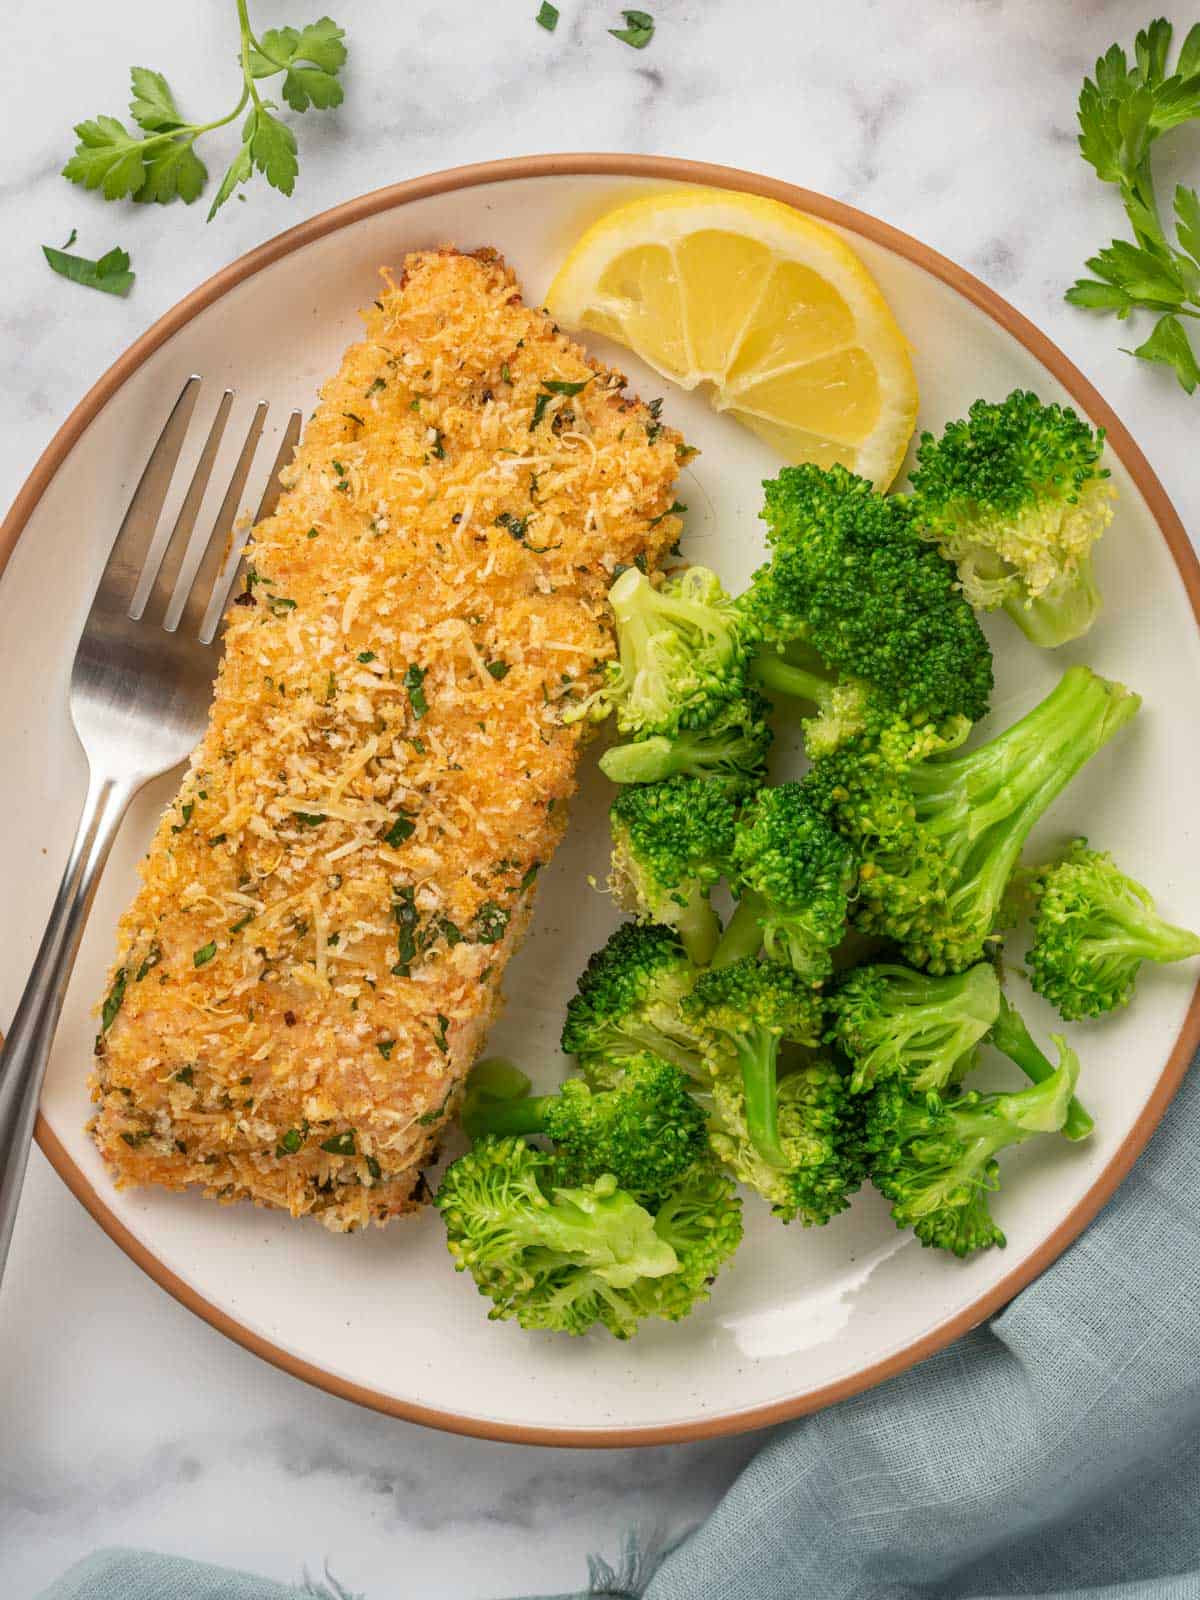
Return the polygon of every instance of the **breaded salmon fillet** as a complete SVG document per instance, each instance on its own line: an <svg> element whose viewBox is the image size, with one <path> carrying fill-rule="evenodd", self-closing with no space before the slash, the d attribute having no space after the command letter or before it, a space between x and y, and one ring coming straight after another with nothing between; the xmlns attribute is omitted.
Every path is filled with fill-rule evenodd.
<svg viewBox="0 0 1200 1600"><path fill-rule="evenodd" d="M221 1201L246 1197L345 1230L412 1210L425 1197L421 1175L501 1000L500 979L528 921L538 873L562 837L584 730L562 722L563 710L592 690L613 646L606 592L620 564L655 564L680 534L670 489L687 447L609 372L521 300L512 274L494 253L441 251L414 254L365 317L366 337L348 351L305 432L275 514L253 531L246 586L231 606L208 731L142 865L142 889L121 922L92 1079L95 1139L118 1184L197 1185Z"/></svg>

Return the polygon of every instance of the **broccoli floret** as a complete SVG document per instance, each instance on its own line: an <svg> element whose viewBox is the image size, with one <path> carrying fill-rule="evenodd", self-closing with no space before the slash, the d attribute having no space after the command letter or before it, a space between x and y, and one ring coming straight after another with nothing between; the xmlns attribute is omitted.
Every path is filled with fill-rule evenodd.
<svg viewBox="0 0 1200 1600"><path fill-rule="evenodd" d="M1042 404L1033 393L1017 390L1000 403L975 402L967 419L949 423L940 439L923 433L912 478L912 505L920 533L956 564L964 596L978 610L1002 607L1034 644L1052 648L1087 632L1102 607L1092 568L1092 547L1111 520L1115 492L1101 463L1104 430L1094 431L1068 407Z"/></svg>
<svg viewBox="0 0 1200 1600"><path fill-rule="evenodd" d="M812 767L804 788L855 850L859 863L858 883L851 899L851 918L862 931L894 939L909 962L937 973L960 971L980 960L995 932L1004 892L1030 830L1072 777L1135 714L1141 699L1124 687L1077 665L1066 672L1054 690L1019 722L976 749L946 757L908 762L887 747L852 745Z"/></svg>
<svg viewBox="0 0 1200 1600"><path fill-rule="evenodd" d="M671 736L685 728L703 726L729 701L742 693L744 656L749 634L748 622L723 589L714 572L697 566L657 586L636 567L629 567L615 581L608 596L616 620L618 657L606 666L604 686L569 710L566 720L604 720L615 708L618 728L624 733Z"/></svg>
<svg viewBox="0 0 1200 1600"><path fill-rule="evenodd" d="M529 1097L529 1078L511 1068L500 1078L492 1062L480 1062L470 1075L460 1124L473 1141L487 1135L543 1135L555 1143L559 1160L558 1183L568 1187L584 1184L610 1172L622 1187L641 1202L664 1195L707 1150L706 1115L688 1093L687 1081L675 1066L647 1053L631 1058L612 1088L594 1093L583 1080L567 1079L557 1094Z"/></svg>
<svg viewBox="0 0 1200 1600"><path fill-rule="evenodd" d="M662 924L677 931L690 958L699 965L711 958L721 927L708 895L720 878L732 850L736 808L722 780L681 778L623 789L609 811L613 843L609 886L619 906L643 922Z"/></svg>
<svg viewBox="0 0 1200 1600"><path fill-rule="evenodd" d="M858 1094L881 1082L894 1079L914 1094L938 1091L960 1082L976 1062L979 1044L998 1017L1001 996L997 974L989 963L979 963L961 974L935 977L898 965L882 963L850 970L828 998L830 1022L829 1042L838 1044L852 1066L851 1089Z"/></svg>
<svg viewBox="0 0 1200 1600"><path fill-rule="evenodd" d="M989 1035L990 1042L1024 1071L1033 1083L1043 1083L1052 1076L1056 1069L1034 1041L1023 1019L1002 993L998 1015ZM1070 1102L1062 1131L1066 1138L1076 1142L1089 1137L1094 1130L1094 1120L1074 1095ZM1059 1052L1060 1063L1075 1055L1062 1035L1051 1035L1052 1042Z"/></svg>
<svg viewBox="0 0 1200 1600"><path fill-rule="evenodd" d="M789 963L802 978L817 984L831 971L831 951L846 931L847 896L855 877L855 862L851 850L812 804L800 783L788 783L762 789L744 811L734 834L730 875L743 917L753 916L761 928L761 943L770 960Z"/></svg>
<svg viewBox="0 0 1200 1600"><path fill-rule="evenodd" d="M780 1169L787 1169L788 1158L779 1134L777 1080L779 1046L784 1039L800 1044L816 1045L821 1031L821 1007L811 988L788 967L747 958L720 969L709 969L700 974L682 1004L684 1019L694 1027L715 1077L733 1069L739 1070L745 1098L745 1116L749 1137L763 1162Z"/></svg>
<svg viewBox="0 0 1200 1600"><path fill-rule="evenodd" d="M786 1222L799 1219L803 1225L823 1225L845 1208L863 1180L860 1103L850 1092L846 1077L825 1057L813 1056L781 1079L776 1096L778 1139L784 1162L766 1161L750 1134L745 1086L737 1072L721 1072L713 1082L710 1142L714 1152L738 1179L770 1201L774 1213Z"/></svg>
<svg viewBox="0 0 1200 1600"><path fill-rule="evenodd" d="M897 497L877 494L869 482L838 466L824 469L809 464L785 469L764 487L771 556L740 601L755 634L781 651L800 642L816 653L813 666L782 662L773 670L768 657L759 655L758 669L771 687L813 700L836 728L867 713L870 722L886 711L917 721L959 716L973 722L986 713L992 685L991 652L973 613L957 589L953 568L917 534L909 506ZM857 679L849 707L835 701L835 688Z"/></svg>
<svg viewBox="0 0 1200 1600"><path fill-rule="evenodd" d="M703 1065L695 1036L681 1017L680 1006L697 976L674 932L663 927L624 923L616 929L604 946L592 955L578 981L578 992L569 1002L561 1038L562 1050L577 1056L586 1074L597 1086L606 1086L620 1076L628 1059L647 1051L670 1062L687 1074L703 1075Z"/></svg>
<svg viewBox="0 0 1200 1600"><path fill-rule="evenodd" d="M707 724L679 730L672 736L655 735L612 747L600 758L600 769L612 781L623 785L657 782L676 776L722 780L734 798L751 792L765 780L766 760L773 734L765 719L771 706L752 685L744 693L724 704Z"/></svg>
<svg viewBox="0 0 1200 1600"><path fill-rule="evenodd" d="M740 1208L729 1183L703 1164L692 1167L653 1213L620 1188L611 1173L577 1186L563 1186L558 1158L519 1139L485 1137L447 1170L436 1198L457 1270L470 1271L481 1293L493 1300L491 1318L515 1318L525 1328L580 1334L599 1322L618 1338L630 1338L644 1316L680 1319L707 1295L708 1284L741 1239Z"/></svg>
<svg viewBox="0 0 1200 1600"><path fill-rule="evenodd" d="M864 1138L871 1180L892 1204L891 1215L899 1227L911 1227L923 1244L949 1250L959 1256L1005 1242L1005 1236L989 1214L987 1197L1000 1183L996 1154L1006 1146L1022 1142L1036 1134L1056 1132L1062 1128L1078 1074L1078 1060L1067 1051L1059 1068L1043 1083L1015 1093L965 1093L952 1098L910 1095L896 1080L882 1082L868 1097Z"/></svg>
<svg viewBox="0 0 1200 1600"><path fill-rule="evenodd" d="M1033 939L1026 961L1032 986L1069 1021L1098 1016L1129 1003L1142 962L1170 963L1200 955L1200 936L1166 922L1157 913L1151 893L1117 867L1110 853L1089 850L1086 839L1079 838L1057 859L1031 873L1026 885L1034 900Z"/></svg>

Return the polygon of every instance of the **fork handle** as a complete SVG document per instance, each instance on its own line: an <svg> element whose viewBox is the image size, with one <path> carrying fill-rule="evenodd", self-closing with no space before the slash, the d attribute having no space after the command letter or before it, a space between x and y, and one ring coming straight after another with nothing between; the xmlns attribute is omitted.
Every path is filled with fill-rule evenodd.
<svg viewBox="0 0 1200 1600"><path fill-rule="evenodd" d="M96 886L122 818L138 785L91 774L79 825L35 961L0 1055L0 1279L3 1273L13 1230L46 1066L68 984Z"/></svg>

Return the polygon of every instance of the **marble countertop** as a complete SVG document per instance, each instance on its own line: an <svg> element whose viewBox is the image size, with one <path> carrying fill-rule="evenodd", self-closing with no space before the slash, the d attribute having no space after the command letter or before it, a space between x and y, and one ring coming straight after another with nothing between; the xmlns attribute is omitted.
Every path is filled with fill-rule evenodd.
<svg viewBox="0 0 1200 1600"><path fill-rule="evenodd" d="M10 131L0 161L0 234L7 286L0 324L6 379L0 399L0 502L8 503L51 434L85 389L132 339L195 284L245 250L328 205L394 180L470 161L556 149L651 151L754 168L845 199L909 231L973 270L1048 331L1106 394L1146 449L1187 523L1200 504L1188 466L1196 412L1168 376L1118 354L1123 330L1065 307L1061 290L1122 221L1118 204L1074 155L1073 106L1084 70L1132 21L1116 0L853 0L800 7L792 0L652 0L659 34L640 54L607 37L620 7L605 0L559 0L563 19L553 37L533 25L536 0L394 6L339 0L352 49L344 109L300 127L302 171L291 202L258 185L206 227L201 209L108 207L59 179L74 117L122 110L129 62L166 70L185 107L223 99L235 29L232 0L132 0L102 9L80 0L8 0L9 48L0 64L0 93ZM0 1307L0 1540L5 1594L23 1600L98 1543L141 1543L287 1578L328 1567L351 1591L446 1600L573 1588L585 1580L587 1552L614 1553L631 1523L677 1535L707 1513L757 1444L755 1438L615 1453L529 1449L458 1439L387 1419L314 1391L250 1357L167 1298L105 1238L35 1152ZM140 276L128 301L82 292L49 276L37 246L64 240L73 226L87 255L124 243ZM251 0L260 29L299 18L283 0ZM29 960L38 930L4 928L9 960Z"/></svg>

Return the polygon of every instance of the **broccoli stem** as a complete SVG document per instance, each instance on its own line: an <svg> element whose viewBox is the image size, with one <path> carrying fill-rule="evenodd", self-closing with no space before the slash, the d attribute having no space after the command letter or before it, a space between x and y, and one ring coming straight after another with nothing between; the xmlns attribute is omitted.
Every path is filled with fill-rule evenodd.
<svg viewBox="0 0 1200 1600"><path fill-rule="evenodd" d="M1044 1083L1057 1070L1034 1041L1023 1019L1002 995L999 1015L990 1033L991 1043L1019 1067L1036 1084ZM1064 1136L1073 1141L1085 1140L1094 1130L1094 1120L1074 1095L1070 1102L1062 1131Z"/></svg>
<svg viewBox="0 0 1200 1600"><path fill-rule="evenodd" d="M756 956L761 949L763 941L762 918L765 912L765 901L755 891L747 890L742 896L708 963L713 969L727 967L748 956Z"/></svg>
<svg viewBox="0 0 1200 1600"><path fill-rule="evenodd" d="M832 685L828 679L816 672L790 663L775 650L761 650L752 661L752 672L757 681L767 689L815 704L819 708L825 708L829 703Z"/></svg>
<svg viewBox="0 0 1200 1600"><path fill-rule="evenodd" d="M752 1028L747 1034L737 1037L734 1042L745 1092L747 1130L752 1144L762 1159L777 1170L785 1170L789 1162L780 1139L778 1123L777 1060L780 1042L780 1035L761 1028Z"/></svg>
<svg viewBox="0 0 1200 1600"><path fill-rule="evenodd" d="M983 908L997 906L1030 831L1056 797L1082 767L1137 711L1141 697L1079 665L1068 669L1054 690L1023 718L988 743L960 756L917 763L909 771L918 822L935 838L942 842L957 866L960 883L951 900ZM981 918L991 924L995 916Z"/></svg>
<svg viewBox="0 0 1200 1600"><path fill-rule="evenodd" d="M462 1120L462 1126L472 1140L491 1134L500 1136L533 1134L543 1132L546 1110L560 1097L554 1096L525 1097L513 1100L481 1100L470 1108L469 1116L465 1111Z"/></svg>
<svg viewBox="0 0 1200 1600"><path fill-rule="evenodd" d="M1088 959L1101 960L1110 954L1126 961L1131 957L1167 965L1200 954L1200 936L1184 928L1168 923L1154 912L1152 903L1135 902L1131 894L1111 891L1107 883L1100 881L1091 890L1094 921L1099 928L1108 920L1109 929L1104 936L1087 938Z"/></svg>
<svg viewBox="0 0 1200 1600"><path fill-rule="evenodd" d="M1030 641L1041 648L1052 649L1084 635L1099 617L1103 602L1096 582L1090 550L1079 561L1074 570L1034 599L1014 597L1005 601L1002 607Z"/></svg>
<svg viewBox="0 0 1200 1600"><path fill-rule="evenodd" d="M687 904L673 923L689 959L697 966L708 965L721 937L720 921L706 894L697 890L689 895Z"/></svg>

